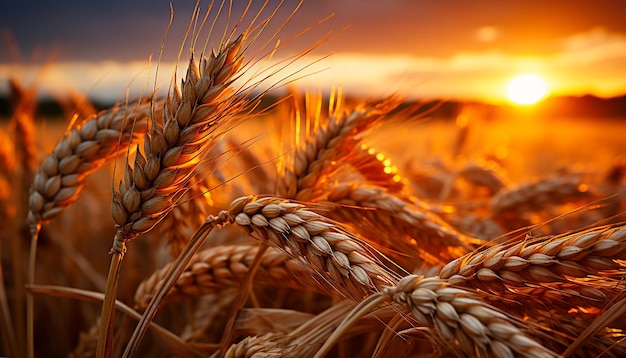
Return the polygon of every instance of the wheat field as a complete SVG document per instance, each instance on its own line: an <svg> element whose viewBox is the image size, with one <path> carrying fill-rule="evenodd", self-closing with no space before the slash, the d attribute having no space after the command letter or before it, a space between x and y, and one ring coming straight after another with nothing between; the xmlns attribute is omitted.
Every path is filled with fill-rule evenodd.
<svg viewBox="0 0 626 358"><path fill-rule="evenodd" d="M2 222L0 281L1 355L15 357L54 356L87 357L429 357L433 356L488 357L624 356L626 244L623 123L551 119L549 132L544 118L494 116L490 106L462 104L451 119L434 116L438 104L411 102L396 96L362 99L343 95L339 89L304 93L290 87L270 67L263 73L254 67L282 48L277 43L257 52L252 45L274 19L273 15L223 29L210 50L195 28L188 34L189 56L179 60L185 75L175 80L165 94L157 91L97 111L88 99L72 93L60 100L67 117L62 129L37 117L37 89L11 79L11 117L0 133L0 218ZM203 25L207 19L198 9L191 20ZM305 44L295 59L317 45ZM268 89L286 89L277 95Z"/></svg>

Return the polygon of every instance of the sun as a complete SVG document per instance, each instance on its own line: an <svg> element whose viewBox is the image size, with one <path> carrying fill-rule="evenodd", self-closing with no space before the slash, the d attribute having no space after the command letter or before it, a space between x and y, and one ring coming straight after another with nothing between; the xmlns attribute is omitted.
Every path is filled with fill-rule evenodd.
<svg viewBox="0 0 626 358"><path fill-rule="evenodd" d="M509 83L507 89L507 95L510 101L519 105L529 105L537 103L547 95L548 91L548 87L545 81L539 76L532 74L524 74L514 77Z"/></svg>

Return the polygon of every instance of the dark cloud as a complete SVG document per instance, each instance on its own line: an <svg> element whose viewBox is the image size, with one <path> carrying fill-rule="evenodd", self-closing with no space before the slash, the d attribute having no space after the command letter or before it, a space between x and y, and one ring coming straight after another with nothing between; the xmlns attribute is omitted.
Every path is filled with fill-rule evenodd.
<svg viewBox="0 0 626 358"><path fill-rule="evenodd" d="M421 55L449 56L459 51L482 50L488 45L474 40L475 31L480 27L495 26L501 31L499 41L487 44L508 52L542 54L552 51L560 38L598 26L603 26L614 32L626 32L626 26L622 14L622 2L618 0L603 0L573 3L563 0L542 2L530 1L509 1L505 2L448 0L434 1L374 0L304 1L300 10L285 30L287 34L294 34L334 12L334 18L305 36L302 41L310 43L326 31L351 27L326 46L333 51L383 53L417 53ZM76 0L54 1L7 1L0 13L0 27L14 36L25 58L37 50L57 49L62 58L85 60L129 60L144 59L150 54L158 51L169 16L169 0L83 1ZM173 1L175 22L168 36L174 44L167 47L169 56L175 56L195 1ZM286 0L283 5L281 16L285 17L299 2L294 0ZM233 3L235 15L248 4L245 0L237 0ZM264 1L254 1L252 13ZM268 9L272 9L279 1L269 1ZM6 54L0 57L0 61L9 61ZM201 2L202 6L207 7L209 2Z"/></svg>

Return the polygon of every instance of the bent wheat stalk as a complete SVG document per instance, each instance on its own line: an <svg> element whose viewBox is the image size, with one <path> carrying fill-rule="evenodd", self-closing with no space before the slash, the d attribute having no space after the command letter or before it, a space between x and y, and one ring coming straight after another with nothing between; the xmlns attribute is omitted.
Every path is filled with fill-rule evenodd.
<svg viewBox="0 0 626 358"><path fill-rule="evenodd" d="M43 285L33 285L26 288L35 294L40 294L49 296L75 299L83 301L98 302L102 302L104 298L104 294L97 292L63 286ZM174 356L197 357L202 357L200 353L190 347L175 334L159 325L155 323L150 323L149 328L155 332L168 349L170 349ZM141 315L137 312L122 302L115 300L115 309L123 313L127 316L135 320L141 320Z"/></svg>

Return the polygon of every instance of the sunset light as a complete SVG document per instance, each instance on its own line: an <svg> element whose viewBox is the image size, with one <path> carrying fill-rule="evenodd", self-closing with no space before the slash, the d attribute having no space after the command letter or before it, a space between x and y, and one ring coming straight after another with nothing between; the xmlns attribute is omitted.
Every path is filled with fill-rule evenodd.
<svg viewBox="0 0 626 358"><path fill-rule="evenodd" d="M545 81L539 76L532 74L525 74L514 77L509 83L507 89L507 95L509 100L518 105L529 105L537 103L547 95L548 91L548 87Z"/></svg>

